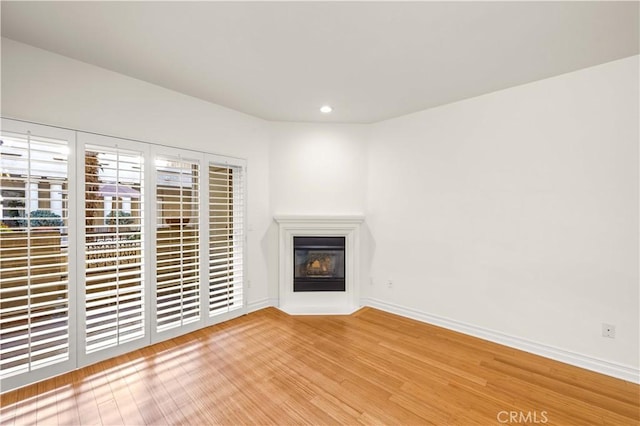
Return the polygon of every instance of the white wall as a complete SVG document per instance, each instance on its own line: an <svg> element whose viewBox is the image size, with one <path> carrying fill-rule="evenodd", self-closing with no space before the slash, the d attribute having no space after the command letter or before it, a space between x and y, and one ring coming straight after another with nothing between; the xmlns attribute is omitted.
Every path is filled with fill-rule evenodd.
<svg viewBox="0 0 640 426"><path fill-rule="evenodd" d="M272 221L269 206L269 174L268 153L269 131L267 122L219 106L90 65L7 39L2 38L2 116L11 118L178 147L243 158L248 161L248 250L250 286L248 296L249 304L267 300L267 254L263 250L262 242Z"/></svg>
<svg viewBox="0 0 640 426"><path fill-rule="evenodd" d="M369 126L353 124L271 123L270 171L271 189L271 204L273 211L279 214L363 214L365 206L367 143Z"/></svg>
<svg viewBox="0 0 640 426"><path fill-rule="evenodd" d="M369 165L367 218L374 240L371 299L417 312L470 324L476 329L491 330L637 370L639 363L638 155L639 125L638 60L637 56L375 124L372 128ZM601 337L602 322L617 325L617 336L614 340ZM392 289L386 286L387 279L395 281Z"/></svg>
<svg viewBox="0 0 640 426"><path fill-rule="evenodd" d="M355 124L278 123L271 123L270 168L270 206L275 215L361 215L365 212L367 169L367 143L370 126ZM277 225L273 222L269 243L270 263L270 298L277 298L278 280L278 245ZM367 268L362 276L368 276L368 264L365 251L361 269ZM366 232L363 238L366 247Z"/></svg>

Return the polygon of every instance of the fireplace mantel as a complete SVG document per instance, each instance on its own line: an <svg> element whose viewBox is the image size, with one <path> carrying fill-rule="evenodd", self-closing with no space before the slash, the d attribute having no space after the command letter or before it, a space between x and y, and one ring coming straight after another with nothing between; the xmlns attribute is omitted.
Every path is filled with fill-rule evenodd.
<svg viewBox="0 0 640 426"><path fill-rule="evenodd" d="M359 309L359 273L360 251L360 227L364 220L364 216L306 216L280 215L274 217L279 226L279 308L289 314L306 315L331 314L350 314ZM293 238L297 236L332 236L345 238L345 292L293 292Z"/></svg>

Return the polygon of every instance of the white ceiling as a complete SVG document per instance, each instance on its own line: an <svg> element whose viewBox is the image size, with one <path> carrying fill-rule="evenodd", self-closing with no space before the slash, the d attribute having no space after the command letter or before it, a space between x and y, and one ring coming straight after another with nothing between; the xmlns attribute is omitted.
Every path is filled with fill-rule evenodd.
<svg viewBox="0 0 640 426"><path fill-rule="evenodd" d="M639 50L639 2L252 2L2 2L2 36L20 41L262 118L281 121L340 122L367 123L374 122L637 54ZM325 102L335 107L331 115L322 115L318 109Z"/></svg>

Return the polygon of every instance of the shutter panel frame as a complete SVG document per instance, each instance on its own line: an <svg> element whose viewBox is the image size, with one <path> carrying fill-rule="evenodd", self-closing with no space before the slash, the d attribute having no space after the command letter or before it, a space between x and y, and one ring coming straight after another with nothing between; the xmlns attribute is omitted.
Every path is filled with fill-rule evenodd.
<svg viewBox="0 0 640 426"><path fill-rule="evenodd" d="M245 283L246 251L245 219L246 215L246 161L238 159L231 161L227 158L216 156L208 156L208 218L209 224L207 255L207 271L208 283L207 312L211 322L223 321L246 312L246 287Z"/></svg>
<svg viewBox="0 0 640 426"><path fill-rule="evenodd" d="M78 190L81 195L81 216L77 224L80 229L78 252L79 265L77 269L78 278L93 290L87 295L85 288L79 288L79 304L78 323L83 325L77 330L79 343L78 368L147 346L151 343L148 324L150 307L149 286L149 213L149 179L148 170L149 144L107 136L78 132L78 161L83 168L78 177ZM125 217L134 224L123 224L119 216L111 217L111 223L106 221L106 210L101 196L97 199L94 209L86 209L86 192L85 169L87 152L104 153L107 162L105 174L113 179L95 183L90 193L101 193L119 208L110 210L123 210L127 196L123 196L121 190L134 175L139 183L140 199L130 199L131 217ZM132 338L129 328L132 291L138 293L138 300L132 301L143 308L136 311L137 330ZM119 323L115 337L104 331L113 326L113 322ZM118 291L109 290L109 281L116 279ZM87 227L87 216L94 218L98 222ZM112 252L110 260L101 258L101 253ZM117 186L96 188L95 185L111 185ZM120 188L116 185L120 168ZM115 161L116 153L120 153L120 162ZM111 238L115 234L119 235L120 239ZM128 244L128 238L137 244Z"/></svg>
<svg viewBox="0 0 640 426"><path fill-rule="evenodd" d="M72 248L75 244L76 230L72 225L75 221L76 195L71 179L75 174L75 161L76 135L73 131L8 119L2 119L0 162L2 166L1 189L5 205L12 202L24 216L36 210L48 210L61 217L62 226L53 225L45 231L37 230L39 225L46 224L46 218L24 218L22 224L15 222L18 218L12 217L13 231L0 231L1 286L0 325L1 342L0 376L3 391L32 383L75 368L77 356L74 319L76 313L75 280L74 276L75 256ZM3 207L2 221L6 220L9 208ZM20 189L20 181L25 188ZM33 194L37 199L30 200Z"/></svg>

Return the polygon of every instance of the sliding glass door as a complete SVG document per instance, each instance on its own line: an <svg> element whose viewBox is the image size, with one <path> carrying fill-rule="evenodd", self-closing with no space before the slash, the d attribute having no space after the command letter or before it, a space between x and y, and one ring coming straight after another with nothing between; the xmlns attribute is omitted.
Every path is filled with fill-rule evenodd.
<svg viewBox="0 0 640 426"><path fill-rule="evenodd" d="M245 310L245 165L243 160L157 146L151 144L3 119L0 153L2 172L0 184L0 376L3 391L120 354L243 314Z"/></svg>

